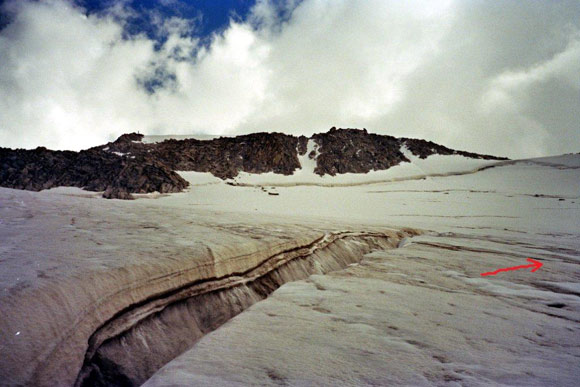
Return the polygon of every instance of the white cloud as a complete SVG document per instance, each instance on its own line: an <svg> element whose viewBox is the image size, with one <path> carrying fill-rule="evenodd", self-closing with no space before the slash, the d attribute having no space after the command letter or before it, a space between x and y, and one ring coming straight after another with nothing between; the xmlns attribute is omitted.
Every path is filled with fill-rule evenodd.
<svg viewBox="0 0 580 387"><path fill-rule="evenodd" d="M361 127L387 134L422 137L468 150L517 156L530 156L580 150L579 122L576 111L580 93L578 84L580 8L577 2L495 2L350 0L314 0L278 2L259 0L247 23L234 22L221 34L214 35L208 47L186 33L195 30L196 20L152 18L160 34L168 38L160 49L144 35L123 40L123 21L132 14L122 5L105 14L84 16L83 11L62 0L40 2L8 2L17 16L0 34L0 146L82 148L102 143L130 130L151 133L239 133L263 130L307 134L334 126Z"/></svg>
<svg viewBox="0 0 580 387"><path fill-rule="evenodd" d="M96 144L115 132L129 130L133 125L131 116L141 114L143 97L137 88L134 79L135 70L145 66L151 59L153 43L144 39L121 40L122 27L109 18L86 18L76 9L63 2L56 2L23 4L15 21L3 30L0 36L0 55L2 62L0 73L0 133L6 146L25 146L46 145L61 148L77 148Z"/></svg>
<svg viewBox="0 0 580 387"><path fill-rule="evenodd" d="M370 120L387 112L404 98L406 78L437 50L438 42L449 27L449 18L444 12L428 15L423 12L416 12L417 6L411 3L381 1L360 2L312 1L303 2L293 13L293 17L283 27L279 33L267 36L267 40L271 47L271 55L267 58L266 67L273 73L269 87L270 96L260 114L252 116L244 130L276 128L288 132L308 132L326 130L331 126L362 126Z"/></svg>
<svg viewBox="0 0 580 387"><path fill-rule="evenodd" d="M529 96L530 88L533 88L540 84L545 84L557 80L562 82L575 89L580 89L580 40L574 38L562 52L557 53L554 57L533 65L527 68L516 70L509 70L498 75L491 81L488 91L483 95L482 106L487 113L494 109L507 107L514 108L519 103L525 103Z"/></svg>

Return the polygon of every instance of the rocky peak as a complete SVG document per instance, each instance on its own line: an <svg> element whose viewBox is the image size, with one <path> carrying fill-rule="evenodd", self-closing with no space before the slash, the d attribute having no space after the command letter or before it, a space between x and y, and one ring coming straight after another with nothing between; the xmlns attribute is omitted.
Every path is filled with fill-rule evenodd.
<svg viewBox="0 0 580 387"><path fill-rule="evenodd" d="M332 176L345 173L366 173L372 170L381 170L386 169L408 159L401 153L399 140L394 137L369 133L365 130L355 129L338 129L334 127L326 133L315 134L311 137L318 145L319 154L315 173L322 175L328 174Z"/></svg>
<svg viewBox="0 0 580 387"><path fill-rule="evenodd" d="M114 143L132 142L135 141L141 142L144 136L143 134L132 132L134 133L125 134L121 135Z"/></svg>
<svg viewBox="0 0 580 387"><path fill-rule="evenodd" d="M322 176L349 173L366 173L372 170L385 170L402 162L409 161L401 151L402 145L419 158L425 158L433 154L449 155L456 154L472 158L501 159L497 157L453 150L429 141L369 133L366 129L338 129L334 127L327 132L316 134L309 138L304 136L298 137L281 133L255 133L233 137L222 137L210 140L168 140L158 143L149 144L141 142L144 136L138 133L123 134L115 141L79 152L54 151L41 147L30 150L0 148L0 186L31 190L40 190L58 186L73 186L95 191L104 191L104 198L132 199L131 193L165 192L180 192L189 184L174 171L209 172L222 179L235 178L240 172L255 173L273 173L289 175L301 167L298 157L306 154L309 140L313 140L318 146L311 158L317 155L315 173Z"/></svg>

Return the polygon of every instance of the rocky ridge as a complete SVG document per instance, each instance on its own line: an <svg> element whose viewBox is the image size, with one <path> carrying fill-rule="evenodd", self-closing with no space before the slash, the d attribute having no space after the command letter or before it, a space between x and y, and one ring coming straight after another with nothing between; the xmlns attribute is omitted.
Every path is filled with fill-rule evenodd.
<svg viewBox="0 0 580 387"><path fill-rule="evenodd" d="M177 140L170 139L159 143L144 143L142 134L134 133L121 135L116 141L78 152L49 150L41 146L32 150L0 148L0 186L4 187L36 191L61 186L72 186L94 191L102 191L104 198L132 199L132 193L147 193L154 192L167 193L180 192L188 186L187 182L174 171L185 171L209 172L222 179L235 178L240 171L257 174L271 172L288 176L301 167L298 157L306 154L309 141L314 141L317 149L307 156L316 159L315 173L322 176L349 173L366 173L372 170L384 170L409 160L400 150L404 145L411 153L423 159L433 154L446 155L460 155L471 158L501 160L505 158L454 150L425 140L394 137L369 133L365 130L331 128L328 132L316 134L309 138L278 133L256 133L234 137L222 137L211 140L199 140L195 139Z"/></svg>

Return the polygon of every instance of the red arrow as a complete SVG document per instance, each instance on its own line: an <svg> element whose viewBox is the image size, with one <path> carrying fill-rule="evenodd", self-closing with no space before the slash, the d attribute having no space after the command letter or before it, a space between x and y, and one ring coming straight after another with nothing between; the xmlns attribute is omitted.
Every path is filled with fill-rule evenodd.
<svg viewBox="0 0 580 387"><path fill-rule="evenodd" d="M532 263L528 265L522 265L513 267L503 268L498 269L492 272L481 273L481 276L495 275L499 273L500 272L516 270L528 268L534 267L533 268L530 272L534 272L536 271L541 267L544 265L540 262L530 258L527 258L527 261Z"/></svg>

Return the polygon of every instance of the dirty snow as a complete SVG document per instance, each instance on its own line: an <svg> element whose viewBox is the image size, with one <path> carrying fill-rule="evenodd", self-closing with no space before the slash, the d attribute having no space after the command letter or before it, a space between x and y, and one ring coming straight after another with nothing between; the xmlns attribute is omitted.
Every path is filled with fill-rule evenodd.
<svg viewBox="0 0 580 387"><path fill-rule="evenodd" d="M393 385L546 385L575 386L580 375L580 307L578 301L580 270L580 155L564 155L559 157L514 161L473 173L487 163L464 163L460 156L444 156L408 162L377 175L312 177L310 160L300 159L306 175L271 181L272 176L243 176L237 181L258 186L231 186L207 173L179 172L193 184L185 193L148 196L152 200L103 200L98 194L71 187L32 192L0 188L0 301L9 306L33 290L99 271L124 270L130 264L155 264L161 260L191 259L188 254L208 245L226 249L250 243L265 244L327 229L411 226L429 231L426 235L402 241L399 249L373 252L359 263L334 273L284 285L264 301L258 303L199 341L196 345L159 371L146 385L153 386L182 385ZM10 356L18 344L35 334L17 325L4 340L0 356ZM535 274L523 269L482 278L479 273L526 263L526 256L545 263Z"/></svg>
<svg viewBox="0 0 580 387"><path fill-rule="evenodd" d="M470 385L575 386L580 375L577 359L580 355L580 299L578 293L580 246L580 174L577 154L558 157L512 162L476 173L337 188L314 186L275 186L280 196L270 197L256 187L205 186L191 191L199 205L225 212L248 211L276 218L298 215L304 219L321 218L332 224L348 223L404 225L432 230L429 234L402 241L398 249L371 253L359 264L334 273L284 285L264 301L257 304L207 336L152 377L145 386L192 385L208 386L265 385ZM528 269L503 273L493 277L481 277L479 273L526 263L526 256L543 261L544 266L533 274ZM411 159L422 172L442 170ZM171 199L186 202L186 194Z"/></svg>

